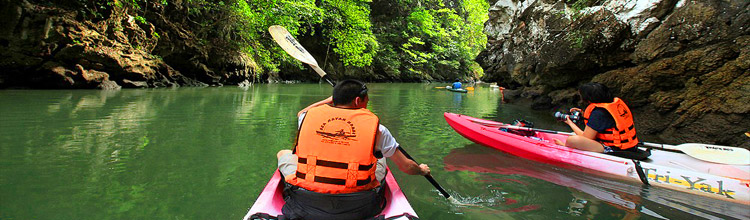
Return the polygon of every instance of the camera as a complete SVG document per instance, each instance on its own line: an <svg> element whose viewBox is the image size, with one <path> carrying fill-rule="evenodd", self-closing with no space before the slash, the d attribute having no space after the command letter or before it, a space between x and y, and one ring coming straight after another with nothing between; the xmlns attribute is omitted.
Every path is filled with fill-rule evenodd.
<svg viewBox="0 0 750 220"><path fill-rule="evenodd" d="M581 118L581 112L579 111L574 111L570 114L566 114L558 111L559 112L555 112L554 117L559 121L566 121L566 117L568 117L570 118L572 122L577 124L578 122Z"/></svg>

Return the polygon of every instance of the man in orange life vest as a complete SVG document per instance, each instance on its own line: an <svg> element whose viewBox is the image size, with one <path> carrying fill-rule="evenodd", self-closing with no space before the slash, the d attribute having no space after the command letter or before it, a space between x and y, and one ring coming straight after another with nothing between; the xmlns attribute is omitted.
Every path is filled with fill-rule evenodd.
<svg viewBox="0 0 750 220"><path fill-rule="evenodd" d="M381 182L384 178L386 165L384 157L389 157L396 163L401 171L411 175L426 175L431 172L426 164L417 164L398 151L399 145L386 127L379 124L378 117L366 109L369 100L366 84L356 80L344 80L335 86L331 97L313 104L300 111L298 115L299 128L297 142L293 152L289 150L282 150L277 153L279 169L288 184L285 190L286 203L282 209L284 216L289 219L365 219L375 216L382 210L384 203Z"/></svg>
<svg viewBox="0 0 750 220"><path fill-rule="evenodd" d="M567 117L566 122L576 134L568 137L566 141L565 146L581 150L613 154L618 154L619 152L626 151L636 152L638 142L634 125L632 113L628 107L621 99L612 96L607 87L599 83L592 82L583 85L579 87L579 92L582 101L588 104L583 116L586 127L582 130ZM555 139L554 141L559 145L563 145L561 141ZM580 109L574 108L570 111L580 111Z"/></svg>

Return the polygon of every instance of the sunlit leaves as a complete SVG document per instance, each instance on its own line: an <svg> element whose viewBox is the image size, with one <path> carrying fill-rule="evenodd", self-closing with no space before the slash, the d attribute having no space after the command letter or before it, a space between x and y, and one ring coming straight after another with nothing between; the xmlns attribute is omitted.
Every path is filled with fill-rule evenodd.
<svg viewBox="0 0 750 220"><path fill-rule="evenodd" d="M233 13L240 18L235 23L236 28L235 32L242 36L244 47L243 51L254 57L257 63L267 71L278 71L277 67L283 62L298 62L293 59L284 55L284 52L270 40L267 34L267 28L272 25L280 25L285 27L294 35L310 31L303 24L310 25L320 23L323 17L323 11L315 5L315 0L278 0L248 1L238 0L232 8Z"/></svg>
<svg viewBox="0 0 750 220"><path fill-rule="evenodd" d="M428 75L427 79L432 78L445 80L465 76L477 76L477 72L471 66L476 63L472 60L486 46L486 37L482 32L484 24L488 17L487 12L489 5L485 0L470 0L451 2L447 7L442 1L420 0L401 0L397 2L399 11L406 19L395 17L391 20L379 21L386 28L379 28L377 33L379 42L398 45L399 53L394 54L382 52L378 59L385 65L400 65L400 69L410 72L418 73L423 76ZM403 60L395 64L394 60ZM393 55L397 57L387 57Z"/></svg>
<svg viewBox="0 0 750 220"><path fill-rule="evenodd" d="M193 0L179 1L157 0L120 0L114 1L92 0L128 13L141 23L158 22L160 17L146 16L156 8L179 8L171 11L183 14L165 15L172 20L182 20L178 24L191 33L190 37L201 49L240 52L252 57L256 72L261 74L280 71L278 66L292 64L302 67L300 62L286 55L273 41L267 33L268 26L283 25L294 36L303 41L312 37L316 41L307 41L306 47L325 48L326 58L330 53L345 66L372 67L385 71L386 77L400 78L405 72L421 79L452 79L458 76L477 76L472 67L474 57L486 46L486 38L482 31L484 23L488 18L487 12L489 5L485 0L444 1L440 0L392 0L388 1L356 0ZM388 11L386 18L375 18L373 7ZM383 5L388 5L388 9L382 9ZM90 0L77 0L85 3Z"/></svg>
<svg viewBox="0 0 750 220"><path fill-rule="evenodd" d="M323 2L324 8L328 11L324 29L331 41L334 47L334 52L338 54L344 65L363 67L371 64L379 46L378 42L371 30L370 13L370 9L366 1L328 0Z"/></svg>

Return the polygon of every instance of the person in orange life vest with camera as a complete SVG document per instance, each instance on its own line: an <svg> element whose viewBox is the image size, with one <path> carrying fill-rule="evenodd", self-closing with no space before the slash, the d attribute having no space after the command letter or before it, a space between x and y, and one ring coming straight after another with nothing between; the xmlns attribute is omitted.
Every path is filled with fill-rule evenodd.
<svg viewBox="0 0 750 220"><path fill-rule="evenodd" d="M583 116L585 127L582 131L567 115L565 123L569 125L576 135L572 135L568 137L564 145L575 149L604 153L611 153L617 151L636 151L638 142L634 125L632 113L628 107L621 99L612 96L607 87L599 83L592 82L579 86L579 94L582 101L588 104ZM571 108L571 113L582 110L576 108ZM555 144L563 145L561 141L555 140Z"/></svg>
<svg viewBox="0 0 750 220"><path fill-rule="evenodd" d="M320 219L365 219L378 214L382 209L383 199L379 192L381 182L385 176L386 163L384 158L391 158L402 172L412 175L426 175L430 173L429 165L415 163L397 150L399 145L386 127L379 124L378 117L366 109L369 100L366 84L356 80L343 80L334 87L332 96L324 100L314 103L300 111L298 115L299 131L294 152L290 150L280 150L277 155L279 169L292 190L286 190L286 203L282 211L287 218ZM361 199L352 201L352 197Z"/></svg>

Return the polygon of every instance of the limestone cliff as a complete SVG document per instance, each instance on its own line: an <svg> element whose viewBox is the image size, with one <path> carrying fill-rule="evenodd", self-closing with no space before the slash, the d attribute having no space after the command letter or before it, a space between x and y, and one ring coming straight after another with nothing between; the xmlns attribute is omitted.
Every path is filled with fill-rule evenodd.
<svg viewBox="0 0 750 220"><path fill-rule="evenodd" d="M150 4L143 16L135 16L128 12L127 8L102 5L104 9L76 8L82 6L75 1L67 1L0 0L0 59L0 88L38 88L49 89L82 88L116 89L121 88L221 85L228 83L234 84L247 79L253 80L254 62L240 53L221 49L222 44L202 44L188 26L172 19L170 15L180 17L182 11L187 11L178 0L168 5Z"/></svg>
<svg viewBox="0 0 750 220"><path fill-rule="evenodd" d="M486 72L485 81L494 81L512 90L511 97L533 99L532 107L540 109L567 107L577 103L576 88L582 83L592 81L604 83L629 104L634 112L638 131L643 134L656 135L670 143L696 142L722 144L750 148L750 139L743 134L750 131L750 32L750 2L742 0L615 0L603 1L502 0L491 2L490 18L485 27L488 38L488 49L476 58Z"/></svg>

